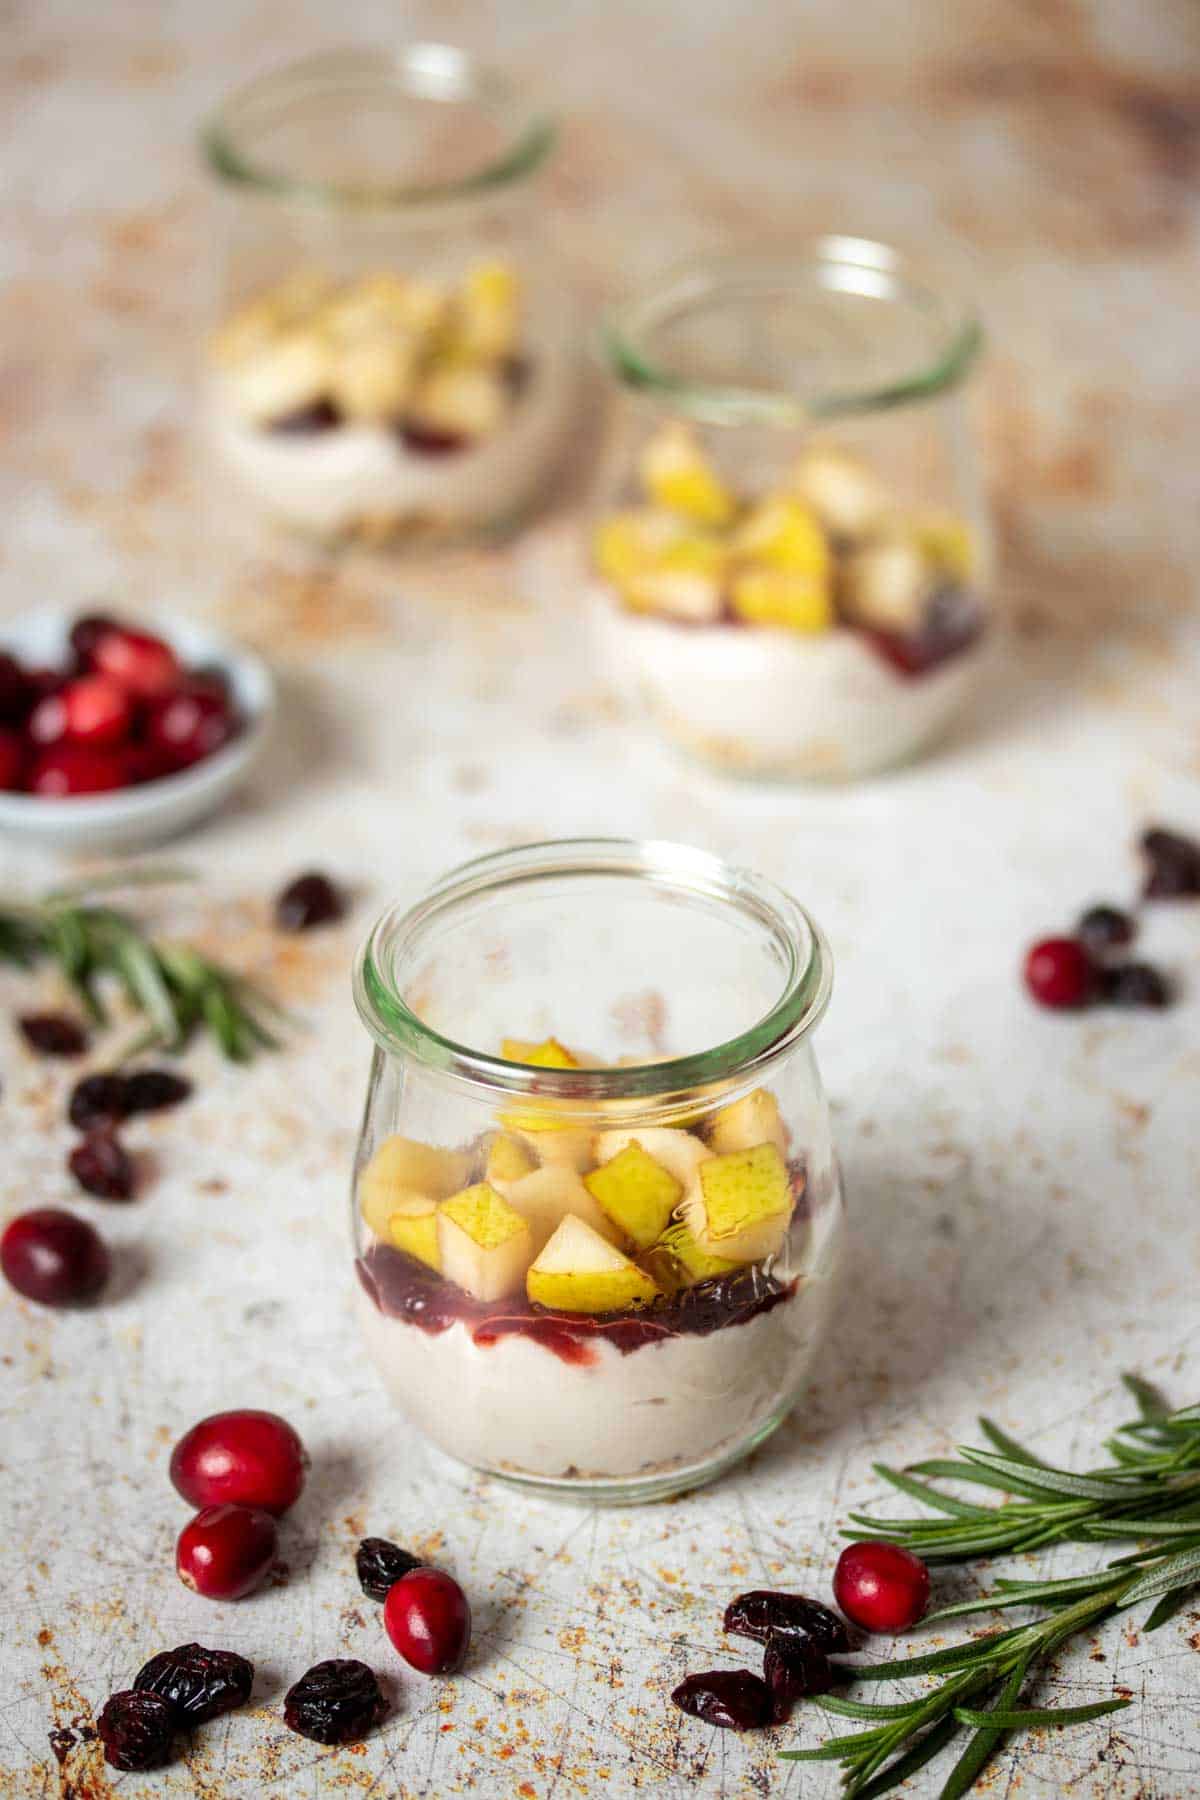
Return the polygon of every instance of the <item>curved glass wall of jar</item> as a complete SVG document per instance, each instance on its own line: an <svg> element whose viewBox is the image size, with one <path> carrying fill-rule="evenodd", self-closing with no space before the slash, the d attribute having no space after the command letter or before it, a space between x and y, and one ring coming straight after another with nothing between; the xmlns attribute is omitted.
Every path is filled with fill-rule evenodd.
<svg viewBox="0 0 1200 1800"><path fill-rule="evenodd" d="M345 51L302 60L237 90L204 129L203 149L214 187L215 315L205 348L205 438L238 494L264 515L321 542L407 543L507 531L529 510L555 460L572 409L574 373L571 314L534 180L554 145L554 131L503 78L447 45L423 44L398 53Z"/></svg>
<svg viewBox="0 0 1200 1800"><path fill-rule="evenodd" d="M680 846L603 840L542 845L485 858L453 872L414 909L386 913L367 940L356 974L356 1003L376 1045L354 1181L353 1226L360 1317L370 1351L395 1402L432 1441L461 1462L521 1482L597 1501L625 1502L682 1491L711 1478L767 1438L795 1401L828 1318L843 1221L837 1165L810 1035L827 1003L831 977L828 947L801 907L771 884Z"/></svg>
<svg viewBox="0 0 1200 1800"><path fill-rule="evenodd" d="M629 699L640 698L673 741L726 771L749 775L842 780L906 760L935 740L964 707L984 665L988 639L989 534L963 388L980 346L980 326L933 274L886 245L841 237L820 239L784 256L714 260L684 268L609 315L600 353L620 400L597 515L589 527L590 604L609 674Z"/></svg>

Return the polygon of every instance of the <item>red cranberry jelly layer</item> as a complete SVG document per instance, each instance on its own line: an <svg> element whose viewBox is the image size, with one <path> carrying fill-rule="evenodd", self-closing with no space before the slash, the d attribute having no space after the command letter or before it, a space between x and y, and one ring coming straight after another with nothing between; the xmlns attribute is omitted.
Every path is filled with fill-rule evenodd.
<svg viewBox="0 0 1200 1800"><path fill-rule="evenodd" d="M642 1313L600 1316L567 1315L546 1311L519 1297L484 1305L425 1265L386 1245L375 1245L355 1265L365 1291L379 1310L436 1335L461 1321L479 1346L493 1345L501 1336L518 1333L544 1345L566 1362L583 1366L595 1360L588 1339L606 1339L624 1354L667 1338L686 1335L706 1336L718 1330L745 1323L768 1312L795 1294L799 1281L784 1282L754 1266L694 1286Z"/></svg>
<svg viewBox="0 0 1200 1800"><path fill-rule="evenodd" d="M908 679L915 679L933 672L973 647L983 635L985 624L984 610L977 597L962 587L948 584L932 598L924 623L916 632L907 634L870 630L863 633L875 651L895 672Z"/></svg>

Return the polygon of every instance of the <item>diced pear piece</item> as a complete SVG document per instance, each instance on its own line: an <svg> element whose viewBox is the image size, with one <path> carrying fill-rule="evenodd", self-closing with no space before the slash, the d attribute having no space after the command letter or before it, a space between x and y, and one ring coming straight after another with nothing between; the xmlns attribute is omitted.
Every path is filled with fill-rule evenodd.
<svg viewBox="0 0 1200 1800"><path fill-rule="evenodd" d="M721 481L705 456L693 431L683 423L668 423L650 439L643 449L639 467L640 476L647 495L655 503L698 523L719 528L731 523L737 508L735 496Z"/></svg>
<svg viewBox="0 0 1200 1800"><path fill-rule="evenodd" d="M742 1265L725 1258L713 1255L702 1248L684 1221L677 1221L668 1227L657 1244L652 1247L643 1260L652 1275L664 1286L686 1286L730 1273Z"/></svg>
<svg viewBox="0 0 1200 1800"><path fill-rule="evenodd" d="M832 556L827 536L814 512L786 493L769 496L752 508L733 537L733 549L738 558L780 573L817 578L818 585L827 585L832 566Z"/></svg>
<svg viewBox="0 0 1200 1800"><path fill-rule="evenodd" d="M389 1217L387 1228L387 1239L393 1247L425 1263L437 1271L441 1268L436 1202L424 1195L415 1195L399 1201Z"/></svg>
<svg viewBox="0 0 1200 1800"><path fill-rule="evenodd" d="M684 1202L684 1219L703 1251L741 1263L756 1262L779 1251L792 1214L792 1194L786 1166L775 1144L764 1143L747 1150L715 1155L700 1164Z"/></svg>
<svg viewBox="0 0 1200 1800"><path fill-rule="evenodd" d="M500 1123L509 1131L523 1136L533 1133L540 1160L565 1163L578 1169L588 1166L591 1133L577 1133L561 1117L554 1102L549 1101L541 1105L534 1104L512 1109L500 1115ZM552 1036L541 1042L509 1038L502 1040L501 1053L506 1060L531 1064L538 1067L568 1070L582 1067L579 1058ZM556 1154L548 1155L540 1140L546 1134L563 1135L565 1140Z"/></svg>
<svg viewBox="0 0 1200 1800"><path fill-rule="evenodd" d="M394 419L402 412L412 391L419 352L419 342L414 336L386 329L353 338L339 348L334 362L330 386L331 397L349 418L378 422Z"/></svg>
<svg viewBox="0 0 1200 1800"><path fill-rule="evenodd" d="M616 1155L584 1177L584 1185L616 1227L640 1249L646 1249L660 1238L684 1192L682 1183L635 1139Z"/></svg>
<svg viewBox="0 0 1200 1800"><path fill-rule="evenodd" d="M572 1126L556 1121L552 1113L539 1116L525 1111L515 1128L538 1156L542 1165L549 1167L565 1167L579 1173L591 1167L595 1160L594 1151L595 1135L589 1128Z"/></svg>
<svg viewBox="0 0 1200 1800"><path fill-rule="evenodd" d="M696 534L682 537L664 551L652 568L629 576L620 587L621 598L633 611L658 613L699 623L712 622L719 618L723 608L725 571L728 558L724 546L715 540Z"/></svg>
<svg viewBox="0 0 1200 1800"><path fill-rule="evenodd" d="M322 323L337 341L344 342L367 336L376 337L392 332L403 334L416 346L428 341L446 311L447 298L443 290L430 283L404 277L388 270L360 278L342 290L323 310Z"/></svg>
<svg viewBox="0 0 1200 1800"><path fill-rule="evenodd" d="M387 1238L390 1215L399 1203L416 1195L436 1201L455 1193L469 1177L472 1159L468 1153L444 1149L398 1135L384 1139L359 1178L359 1204L365 1221L376 1237Z"/></svg>
<svg viewBox="0 0 1200 1800"><path fill-rule="evenodd" d="M315 271L302 271L264 293L260 293L237 308L215 334L211 343L211 353L214 361L223 366L230 366L258 353L268 342L288 327L313 317L329 295L329 281Z"/></svg>
<svg viewBox="0 0 1200 1800"><path fill-rule="evenodd" d="M501 373L489 365L470 361L449 360L442 365L430 367L414 389L408 416L411 422L424 429L471 440L482 439L492 434L501 423L509 407L509 390Z"/></svg>
<svg viewBox="0 0 1200 1800"><path fill-rule="evenodd" d="M652 1278L584 1221L572 1215L564 1218L527 1272L526 1291L530 1301L555 1310L593 1315L627 1311L649 1305L661 1292Z"/></svg>
<svg viewBox="0 0 1200 1800"><path fill-rule="evenodd" d="M512 266L499 259L479 264L470 269L457 299L455 337L456 346L481 359L497 359L513 353L517 347L520 323L520 283Z"/></svg>
<svg viewBox="0 0 1200 1800"><path fill-rule="evenodd" d="M605 1165L636 1141L645 1153L664 1168L686 1189L693 1182L698 1165L713 1154L707 1145L689 1131L668 1127L646 1127L612 1130L600 1133L595 1140L595 1162Z"/></svg>
<svg viewBox="0 0 1200 1800"><path fill-rule="evenodd" d="M925 617L930 591L930 569L916 539L910 533L896 533L865 545L847 559L841 594L843 609L852 623L872 629L904 633L919 631Z"/></svg>
<svg viewBox="0 0 1200 1800"><path fill-rule="evenodd" d="M549 1166L538 1169L514 1182L506 1184L505 1197L511 1206L525 1218L531 1229L535 1252L540 1251L564 1217L570 1215L581 1219L610 1241L619 1242L621 1234L575 1170L564 1166Z"/></svg>
<svg viewBox="0 0 1200 1800"><path fill-rule="evenodd" d="M228 370L227 381L231 401L249 422L264 424L314 404L328 393L334 367L325 336L315 327L299 326L279 332Z"/></svg>
<svg viewBox="0 0 1200 1800"><path fill-rule="evenodd" d="M961 584L967 584L977 573L978 552L973 533L965 521L951 514L920 514L912 522L912 530L917 543L928 564L938 572Z"/></svg>
<svg viewBox="0 0 1200 1800"><path fill-rule="evenodd" d="M511 1183L532 1172L537 1166L535 1158L525 1144L511 1134L501 1133L496 1136L489 1149L485 1169L485 1179L503 1193L505 1184Z"/></svg>
<svg viewBox="0 0 1200 1800"><path fill-rule="evenodd" d="M581 1067L578 1057L552 1036L540 1042L510 1038L503 1039L501 1053L505 1060L531 1064L539 1067L569 1069Z"/></svg>
<svg viewBox="0 0 1200 1800"><path fill-rule="evenodd" d="M499 1300L519 1290L533 1257L533 1239L527 1220L486 1183L480 1183L445 1200L439 1208L437 1224L442 1274L482 1302Z"/></svg>
<svg viewBox="0 0 1200 1800"><path fill-rule="evenodd" d="M717 1110L712 1116L708 1133L708 1142L714 1152L722 1154L751 1149L760 1144L770 1143L786 1158L787 1138L776 1099L767 1089L758 1088L741 1098Z"/></svg>
<svg viewBox="0 0 1200 1800"><path fill-rule="evenodd" d="M797 495L811 507L827 531L835 537L857 540L873 529L887 511L889 500L886 490L869 468L857 458L842 450L827 446L809 450L803 455L792 477L791 486Z"/></svg>
<svg viewBox="0 0 1200 1800"><path fill-rule="evenodd" d="M645 507L610 514L595 528L592 544L593 557L598 571L606 578L622 588L631 578L653 570L680 535L680 520L669 513Z"/></svg>
<svg viewBox="0 0 1200 1800"><path fill-rule="evenodd" d="M830 580L826 577L757 568L743 570L730 583L730 603L735 613L749 624L788 629L802 634L815 635L829 631L835 623Z"/></svg>

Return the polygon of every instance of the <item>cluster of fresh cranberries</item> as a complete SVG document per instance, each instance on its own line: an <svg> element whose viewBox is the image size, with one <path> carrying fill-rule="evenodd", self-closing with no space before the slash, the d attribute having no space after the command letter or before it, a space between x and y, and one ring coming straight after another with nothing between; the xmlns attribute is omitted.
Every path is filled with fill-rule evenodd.
<svg viewBox="0 0 1200 1800"><path fill-rule="evenodd" d="M1148 962L1129 960L1124 954L1137 935L1137 921L1132 913L1107 904L1094 906L1081 916L1072 935L1041 939L1029 948L1024 963L1024 980L1029 993L1044 1008L1074 1011L1097 1003L1117 1006L1163 1008L1171 1002L1171 988L1162 973ZM1142 894L1144 901L1200 898L1200 843L1161 828L1151 828L1141 835L1140 848L1146 865Z"/></svg>
<svg viewBox="0 0 1200 1800"><path fill-rule="evenodd" d="M242 723L221 669L185 667L165 640L106 615L92 614L78 618L70 630L70 664L61 668L30 667L0 652L0 789L23 790L44 799L106 792L169 776L204 760L230 741Z"/></svg>
<svg viewBox="0 0 1200 1800"><path fill-rule="evenodd" d="M796 1701L826 1692L838 1677L831 1656L851 1651L854 1647L843 1618L819 1602L804 1596L756 1589L734 1599L723 1614L725 1631L763 1644L763 1672L716 1670L689 1676L671 1693L672 1702L686 1713L723 1728L745 1730L784 1722ZM844 1616L865 1631L894 1633L913 1627L925 1613L929 1596L929 1573L923 1562L901 1546L881 1541L865 1541L848 1546L840 1556L834 1575L834 1595Z"/></svg>

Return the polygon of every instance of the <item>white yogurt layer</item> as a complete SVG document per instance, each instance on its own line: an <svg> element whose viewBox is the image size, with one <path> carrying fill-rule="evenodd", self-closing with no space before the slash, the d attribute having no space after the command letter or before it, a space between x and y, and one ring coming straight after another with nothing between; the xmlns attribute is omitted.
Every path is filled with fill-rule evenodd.
<svg viewBox="0 0 1200 1800"><path fill-rule="evenodd" d="M907 679L894 670L854 631L842 629L810 637L771 628L691 627L622 611L602 589L592 593L597 632L613 679L627 691L644 692L667 733L685 748L733 772L828 778L854 777L905 760L942 733L965 704L977 682L988 644L983 639L929 674Z"/></svg>
<svg viewBox="0 0 1200 1800"><path fill-rule="evenodd" d="M796 1295L746 1323L724 1327L706 1336L681 1335L646 1344L625 1355L598 1335L585 1340L594 1360L583 1366L570 1364L534 1340L515 1332L480 1347L461 1322L434 1336L403 1319L386 1316L360 1288L357 1304L368 1347L391 1394L411 1420L439 1447L465 1463L501 1473L598 1479L653 1476L719 1459L744 1445L794 1397L827 1321L831 1280L807 1278Z"/></svg>
<svg viewBox="0 0 1200 1800"><path fill-rule="evenodd" d="M440 456L407 450L398 434L373 424L357 423L309 434L272 433L247 423L230 401L219 378L212 383L208 399L208 433L216 452L260 508L288 525L321 537L337 537L364 522L411 520L440 529L464 529L505 520L529 502L566 429L574 400L573 370L566 351L540 355L504 426L476 446Z"/></svg>

